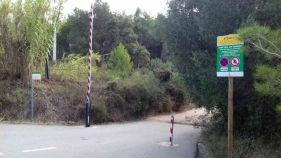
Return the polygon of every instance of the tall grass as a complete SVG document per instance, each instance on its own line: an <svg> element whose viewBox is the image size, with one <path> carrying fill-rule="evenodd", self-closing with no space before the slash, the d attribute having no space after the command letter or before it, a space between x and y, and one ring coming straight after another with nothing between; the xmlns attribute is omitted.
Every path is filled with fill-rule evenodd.
<svg viewBox="0 0 281 158"><path fill-rule="evenodd" d="M280 158L281 156L280 148L278 148L278 146L270 144L265 144L263 139L262 137L258 138L247 138L240 136L234 136L233 148L234 150L234 158ZM228 139L227 135L221 135L212 131L209 129L204 129L202 133L203 138L206 142L207 146L207 148L211 157L212 158L225 158L227 157L228 145Z"/></svg>
<svg viewBox="0 0 281 158"><path fill-rule="evenodd" d="M80 81L87 81L88 67L88 56L82 56L79 54L69 54L68 56L59 61L53 62L50 65L50 75L60 79L70 79ZM93 57L92 59L93 61L98 60L100 60L100 56L94 53L93 52ZM94 73L98 70L97 69L95 66L94 62L92 62L92 74L96 74Z"/></svg>

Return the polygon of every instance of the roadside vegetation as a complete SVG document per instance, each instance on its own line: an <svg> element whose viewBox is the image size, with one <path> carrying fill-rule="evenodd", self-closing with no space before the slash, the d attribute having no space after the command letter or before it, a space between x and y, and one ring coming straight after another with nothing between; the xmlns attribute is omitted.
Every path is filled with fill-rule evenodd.
<svg viewBox="0 0 281 158"><path fill-rule="evenodd" d="M204 128L202 136L206 142L207 146L213 158L226 157L227 153L227 78L216 78L216 42L217 36L232 34L238 34L245 43L245 77L234 79L234 157L280 157L281 136L281 109L280 72L281 42L280 0L231 0L227 1L215 0L170 0L168 4L168 11L166 15L160 14L156 17L152 17L138 8L134 15L112 12L109 6L101 0L96 0L94 7L93 54L92 72L93 76L91 100L92 118L93 123L115 122L142 119L149 115L181 110L187 103L193 103L197 106L206 108L210 112L216 111L212 118L211 123ZM50 0L25 0L25 4L19 0L14 3L8 0L2 0L0 6L0 121L28 121L30 116L30 96L29 79L31 71L40 71L43 75L43 82L35 84L35 118L38 122L47 123L80 123L84 121L87 78L88 30L89 21L88 12L76 8L70 16L63 18L60 11L63 7L63 0L56 2L55 8L50 8ZM51 61L52 41L54 33L54 23L57 29L57 61ZM51 84L45 83L45 63L49 64Z"/></svg>
<svg viewBox="0 0 281 158"><path fill-rule="evenodd" d="M243 78L234 78L234 139L236 143L234 150L236 157L264 157L268 157L267 153L272 153L272 157L280 157L277 152L280 148L280 113L279 109L280 101L280 85L279 81L280 69L280 40L279 36L280 22L280 8L281 2L278 0L265 1L253 0L246 1L242 0L219 1L197 0L174 0L169 3L168 15L164 18L163 35L167 41L168 50L173 50L174 53L168 52L168 58L174 63L181 73L185 74L185 79L192 102L198 106L207 108L210 111L216 111L212 118L210 127L203 132L207 141L208 147L214 157L226 157L227 153L226 144L228 121L227 104L227 93L228 87L227 78L217 78L215 73L216 71L216 37L218 36L238 33L245 43L246 47L244 51L245 55L245 74Z"/></svg>
<svg viewBox="0 0 281 158"><path fill-rule="evenodd" d="M0 121L28 121L30 117L30 92L29 83L30 71L42 71L43 81L35 83L34 112L36 121L42 123L61 123L68 124L83 123L85 115L85 105L88 65L88 11L75 9L73 14L63 20L60 12L64 1L58 1L56 9L49 8L50 1L40 1L30 0L25 3L18 1L14 3L6 1L1 2L0 10L3 14L1 26L1 54L0 59L2 66L0 70L1 74ZM147 116L173 111L180 111L187 103L187 93L183 78L171 62L163 62L160 58L162 47L161 39L157 37L155 20L146 13L138 9L134 17L117 13L112 13L108 5L100 1L96 1L94 9L95 14L94 33L94 48L92 68L93 81L91 97L91 114L93 123L117 122L141 119ZM57 35L58 45L58 61L49 61L50 56L54 23L58 29ZM21 12L23 18L18 18L17 22L8 14L19 14L16 8L22 5L28 12ZM45 82L45 62L49 63L50 81ZM19 57L17 62L10 58L23 54L19 50L26 52L24 58ZM30 33L25 36L26 40L14 35L13 30L20 35L26 32ZM31 7L45 8L41 14L35 14L38 10ZM35 21L27 20L35 15L39 16ZM49 43L39 43L41 39L46 39ZM55 15L46 20L45 14ZM35 25L43 21L45 26ZM26 41L25 45L17 42L22 40ZM27 67L21 67L20 63L25 63ZM39 27L50 28L50 30L43 30ZM16 72L14 67L20 67ZM25 21L27 26L23 26Z"/></svg>

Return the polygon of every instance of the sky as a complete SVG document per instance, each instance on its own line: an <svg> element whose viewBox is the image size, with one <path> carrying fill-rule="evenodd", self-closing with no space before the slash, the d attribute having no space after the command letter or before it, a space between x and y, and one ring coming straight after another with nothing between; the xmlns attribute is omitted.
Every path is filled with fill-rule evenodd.
<svg viewBox="0 0 281 158"><path fill-rule="evenodd" d="M106 2L109 4L111 11L116 12L120 12L124 11L128 14L129 14L133 15L138 7L143 11L144 11L148 12L151 16L156 17L158 13L166 14L167 4L166 6L167 0L103 0L101 1ZM64 11L63 11L65 15L70 14L72 13L75 7L85 10L89 10L91 5L96 1L94 0L67 0L67 1L64 5Z"/></svg>

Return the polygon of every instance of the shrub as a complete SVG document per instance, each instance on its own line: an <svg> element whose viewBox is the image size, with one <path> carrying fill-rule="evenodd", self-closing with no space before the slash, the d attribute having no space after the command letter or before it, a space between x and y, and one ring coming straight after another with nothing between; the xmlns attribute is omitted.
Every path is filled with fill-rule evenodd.
<svg viewBox="0 0 281 158"><path fill-rule="evenodd" d="M276 158L280 157L280 152L278 153L279 149L275 147L271 144L267 144L265 145L263 141L264 138L261 137L257 139L252 137L241 137L236 136L233 142L234 153L233 154L235 158L260 158L264 157L269 158ZM206 142L207 148L210 155L208 156L211 157L216 158L227 157L227 135L220 134L216 133L213 129L204 129L202 133L202 137Z"/></svg>
<svg viewBox="0 0 281 158"><path fill-rule="evenodd" d="M168 71L162 71L164 72L160 72L157 74L157 78L162 82L169 82L170 81L172 76L172 72Z"/></svg>
<svg viewBox="0 0 281 158"><path fill-rule="evenodd" d="M170 62L162 62L162 60L160 59L154 59L152 60L151 60L148 66L146 67L150 70L154 72L154 74L157 74L161 72L168 71L172 72L174 68L173 64Z"/></svg>
<svg viewBox="0 0 281 158"><path fill-rule="evenodd" d="M122 91L122 94L125 96L126 100L126 101L130 107L132 111L133 116L137 117L141 117L144 116L146 111L148 110L149 106L149 94L145 88L145 87L138 85L134 85L136 86L128 87L124 87Z"/></svg>
<svg viewBox="0 0 281 158"><path fill-rule="evenodd" d="M68 56L63 58L61 61L53 63L50 63L50 72L51 76L56 76L60 78L58 79L69 79L82 80L86 80L87 75L80 75L83 74L87 74L88 72L88 56L82 56L79 54L69 54ZM101 56L93 52L93 59L96 60L100 60ZM94 74L96 72L97 68L92 63L92 74Z"/></svg>
<svg viewBox="0 0 281 158"><path fill-rule="evenodd" d="M107 121L108 119L107 110L106 112L106 107L104 105L96 104L95 105L91 105L90 114L91 122L94 123L103 123ZM77 114L80 119L80 120L84 120L85 118L86 111L85 106L79 106L78 109L78 114Z"/></svg>
<svg viewBox="0 0 281 158"><path fill-rule="evenodd" d="M172 66L168 63L164 63L160 60L155 60L150 67L145 67L137 70L132 73L132 75L122 80L109 81L106 86L107 94L107 109L110 119L114 121L119 121L125 119L138 118L147 116L149 113L154 112L160 113L165 112L169 112L172 110L176 111L180 111L182 106L185 104L186 96L185 88L182 84L183 80L178 74L174 78L174 73L170 71Z"/></svg>
<svg viewBox="0 0 281 158"><path fill-rule="evenodd" d="M110 93L108 98L107 101L107 106L111 108L114 108L121 109L121 110L125 108L126 102L120 94L113 92L111 93Z"/></svg>
<svg viewBox="0 0 281 158"><path fill-rule="evenodd" d="M122 121L130 118L130 109L129 109L125 100L120 92L113 92L109 91L107 95L109 95L108 96L106 100L107 110L108 116L111 122L112 121L116 122L118 121Z"/></svg>
<svg viewBox="0 0 281 158"><path fill-rule="evenodd" d="M90 120L94 123L101 123L106 122L108 118L106 108L104 105L93 105L95 106L91 106L91 117L92 119Z"/></svg>
<svg viewBox="0 0 281 158"><path fill-rule="evenodd" d="M171 84L166 87L166 92L170 95L173 102L174 102L173 111L180 111L180 109L185 103L185 92L183 90L179 89L173 85Z"/></svg>
<svg viewBox="0 0 281 158"><path fill-rule="evenodd" d="M115 81L109 81L108 83L107 81L106 88L107 90L114 91L117 89L117 82Z"/></svg>
<svg viewBox="0 0 281 158"><path fill-rule="evenodd" d="M166 97L163 99L162 112L171 112L172 111L173 103L173 102L170 97Z"/></svg>

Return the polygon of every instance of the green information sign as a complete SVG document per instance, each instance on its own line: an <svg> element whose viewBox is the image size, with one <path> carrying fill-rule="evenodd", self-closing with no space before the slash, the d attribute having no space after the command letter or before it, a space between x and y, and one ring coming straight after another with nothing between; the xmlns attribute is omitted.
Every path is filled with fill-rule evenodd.
<svg viewBox="0 0 281 158"><path fill-rule="evenodd" d="M243 42L239 41L237 37L237 35L230 35L226 36L222 36L218 37L217 50L217 77L243 77L244 75L244 55L242 50L244 45Z"/></svg>
<svg viewBox="0 0 281 158"><path fill-rule="evenodd" d="M41 80L41 72L32 72L32 79L35 80Z"/></svg>

